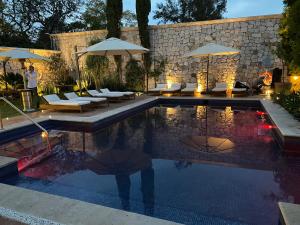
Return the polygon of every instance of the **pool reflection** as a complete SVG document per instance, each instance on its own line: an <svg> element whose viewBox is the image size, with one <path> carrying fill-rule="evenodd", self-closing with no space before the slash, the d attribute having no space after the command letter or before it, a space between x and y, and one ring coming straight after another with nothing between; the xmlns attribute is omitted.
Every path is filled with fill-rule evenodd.
<svg viewBox="0 0 300 225"><path fill-rule="evenodd" d="M229 107L217 107L195 106L184 107L174 106L162 106L153 108L93 133L54 131L60 133L63 137L63 148L58 149L55 155L43 162L24 171L21 177L7 180L7 183L56 194L113 207L188 224L197 224L205 221L222 224L275 224L278 219L277 201L286 201L300 203L300 161L281 156L277 145L274 141L266 119L257 115L255 110Z"/></svg>

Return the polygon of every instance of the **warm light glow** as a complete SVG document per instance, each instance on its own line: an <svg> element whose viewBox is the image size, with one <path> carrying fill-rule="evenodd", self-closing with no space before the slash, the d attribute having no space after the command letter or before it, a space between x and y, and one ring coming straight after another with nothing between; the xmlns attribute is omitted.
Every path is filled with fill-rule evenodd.
<svg viewBox="0 0 300 225"><path fill-rule="evenodd" d="M50 114L49 116L50 120L52 117Z"/></svg>
<svg viewBox="0 0 300 225"><path fill-rule="evenodd" d="M293 80L296 81L297 81L299 77L297 76L293 76Z"/></svg>
<svg viewBox="0 0 300 225"><path fill-rule="evenodd" d="M197 92L200 93L201 93L203 89L202 90L202 86L200 82L201 82L200 79L197 79Z"/></svg>
<svg viewBox="0 0 300 225"><path fill-rule="evenodd" d="M170 88L171 88L172 82L171 80L167 80L167 87Z"/></svg>
<svg viewBox="0 0 300 225"><path fill-rule="evenodd" d="M6 120L10 120L9 119L7 116Z"/></svg>
<svg viewBox="0 0 300 225"><path fill-rule="evenodd" d="M43 131L41 134L42 139L43 138L47 138L48 136L48 132Z"/></svg>

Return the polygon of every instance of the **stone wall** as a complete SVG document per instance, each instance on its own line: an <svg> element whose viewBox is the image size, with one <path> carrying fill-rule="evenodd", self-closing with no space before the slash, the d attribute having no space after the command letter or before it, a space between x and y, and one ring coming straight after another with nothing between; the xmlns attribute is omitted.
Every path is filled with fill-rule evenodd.
<svg viewBox="0 0 300 225"><path fill-rule="evenodd" d="M279 40L278 31L281 15L271 15L267 16L262 16L232 19L227 19L179 24L150 26L151 42L151 54L153 59L159 60L165 58L167 61L167 68L164 75L160 78L160 82L185 82L196 81L190 74L197 73L197 81L203 85L205 88L205 76L207 59L185 58L185 54L199 47L211 42L227 46L236 48L241 50L241 54L233 56L218 56L210 58L209 86L212 87L216 81L226 81L231 87L235 80L247 81L250 85L258 75L258 71L266 69L260 66L269 57L271 64L269 69L282 66L280 61L273 53ZM74 51L76 45L79 51L86 47L91 40L97 38L105 38L106 32L105 30L94 31L67 33L51 35L52 45L55 50L61 50L62 56L73 70L75 69L74 62ZM127 28L122 31L122 39L138 44L140 44L137 28Z"/></svg>

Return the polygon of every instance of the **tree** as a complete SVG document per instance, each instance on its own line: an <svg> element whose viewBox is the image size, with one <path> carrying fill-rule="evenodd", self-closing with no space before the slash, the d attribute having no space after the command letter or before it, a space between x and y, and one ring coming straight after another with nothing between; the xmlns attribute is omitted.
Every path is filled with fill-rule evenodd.
<svg viewBox="0 0 300 225"><path fill-rule="evenodd" d="M103 0L89 0L86 4L86 9L82 16L83 22L86 26L88 28L92 30L103 29L105 29L107 24L106 13L106 6Z"/></svg>
<svg viewBox="0 0 300 225"><path fill-rule="evenodd" d="M122 0L107 0L106 12L107 22L107 29L108 31L107 38L113 37L120 38L121 34L121 22L123 11L123 7Z"/></svg>
<svg viewBox="0 0 300 225"><path fill-rule="evenodd" d="M136 14L135 14L129 10L125 10L127 11L124 11L122 16L121 25L123 27L135 27L137 24L137 18Z"/></svg>
<svg viewBox="0 0 300 225"><path fill-rule="evenodd" d="M157 9L155 12L154 19L160 19L160 23L167 23L169 22L174 23L187 22L200 21L207 20L218 19L222 18L222 14L226 11L227 0L175 0L177 1L171 0L167 0L163 3L157 4Z"/></svg>
<svg viewBox="0 0 300 225"><path fill-rule="evenodd" d="M299 25L300 17L299 13L300 9L300 0L284 0L285 6L285 10L283 14L283 18L281 20L280 28L279 33L281 40L278 45L276 53L278 57L282 59L288 66L288 67L292 72L299 71L300 65L300 23Z"/></svg>
<svg viewBox="0 0 300 225"><path fill-rule="evenodd" d="M5 15L5 10L6 6L3 1L0 1L0 45L2 46L21 47L30 47L32 44L28 36L26 33L17 31L14 27L7 22Z"/></svg>
<svg viewBox="0 0 300 225"><path fill-rule="evenodd" d="M149 0L136 0L136 11L138 23L139 34L142 46L149 49L150 47L150 36L148 28L148 24L149 20L148 18L149 14L151 11L151 1ZM146 71L146 80L147 84L146 87L148 91L148 76L151 65L151 60L150 55L151 54L148 53L144 54L144 64Z"/></svg>
<svg viewBox="0 0 300 225"><path fill-rule="evenodd" d="M296 1L291 5L289 12L289 15L287 20L288 26L288 34L292 51L291 50L291 55L293 59L292 64L296 67L300 67L300 12L300 0Z"/></svg>
<svg viewBox="0 0 300 225"><path fill-rule="evenodd" d="M123 5L122 0L107 0L106 10L107 22L107 32L108 30L107 38L115 37L116 38L120 38L121 34L121 22L123 11ZM121 84L122 79L121 64L121 56L115 56L115 61L117 65L117 69L119 76L119 80Z"/></svg>
<svg viewBox="0 0 300 225"><path fill-rule="evenodd" d="M30 37L31 39L36 41L36 47L50 48L50 42L49 33L54 33L67 31L66 29L68 24L67 21L71 21L76 17L79 10L82 4L82 0L4 0L5 8L3 11L3 14L9 24L17 31Z"/></svg>

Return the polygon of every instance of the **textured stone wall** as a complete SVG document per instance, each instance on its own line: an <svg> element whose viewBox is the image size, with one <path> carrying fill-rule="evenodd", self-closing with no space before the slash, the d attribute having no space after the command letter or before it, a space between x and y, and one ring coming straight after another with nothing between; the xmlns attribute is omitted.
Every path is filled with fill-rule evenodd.
<svg viewBox="0 0 300 225"><path fill-rule="evenodd" d="M164 75L160 78L160 82L186 82L197 81L190 75L196 73L198 82L202 84L204 89L206 81L205 76L207 59L185 58L185 54L199 47L212 42L241 50L241 54L233 56L216 56L210 58L209 82L209 86L212 87L216 81L224 81L231 85L237 80L246 81L250 84L258 76L258 72L265 69L260 66L267 57L271 63L270 68L281 67L281 62L273 53L279 40L278 31L281 15L271 15L269 16L263 16L209 21L155 26L150 26L151 42L151 52L152 58L159 60L163 58L167 59L167 67ZM78 50L85 48L91 39L98 38L105 38L106 31L97 31L81 32L57 34L51 35L53 48L62 52L62 56L73 70L74 68L74 47L78 45ZM122 33L122 39L138 44L140 44L137 28L125 28ZM125 62L129 59L124 59Z"/></svg>

